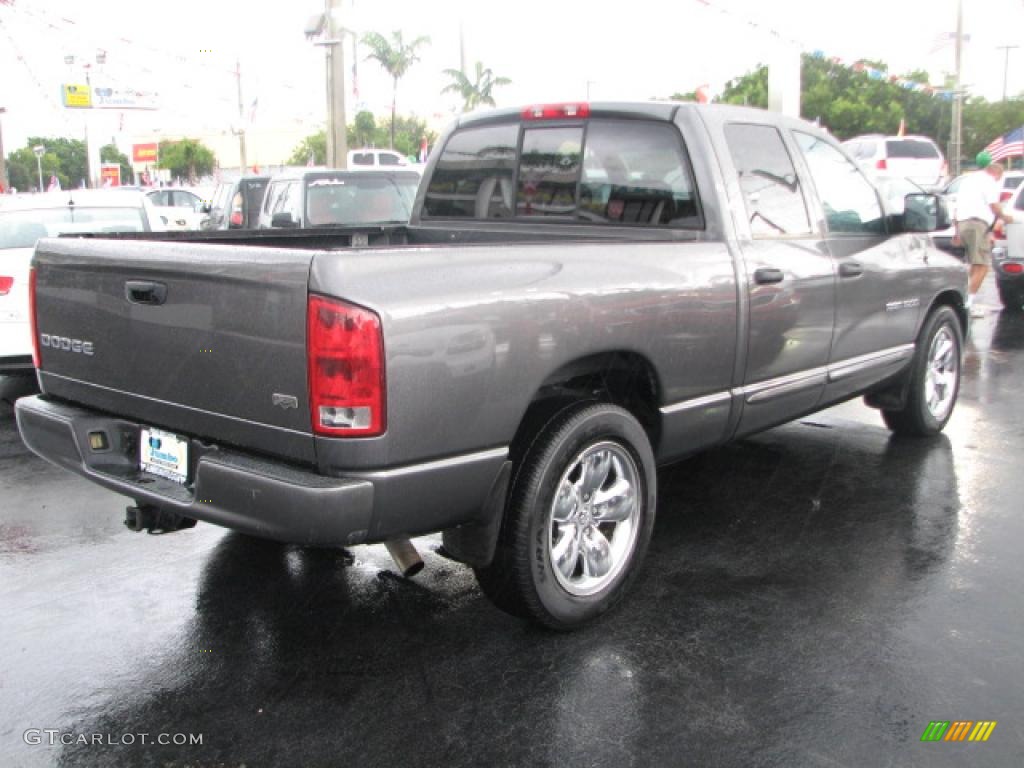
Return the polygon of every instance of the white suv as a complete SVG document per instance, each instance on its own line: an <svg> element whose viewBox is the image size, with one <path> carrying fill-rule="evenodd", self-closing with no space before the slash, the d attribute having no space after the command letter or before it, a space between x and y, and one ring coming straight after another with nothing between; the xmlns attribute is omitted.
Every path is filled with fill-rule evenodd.
<svg viewBox="0 0 1024 768"><path fill-rule="evenodd" d="M873 177L892 177L905 178L925 189L933 189L939 187L945 182L948 170L944 156L934 141L927 137L913 136L861 135L847 141L842 144L866 173Z"/></svg>

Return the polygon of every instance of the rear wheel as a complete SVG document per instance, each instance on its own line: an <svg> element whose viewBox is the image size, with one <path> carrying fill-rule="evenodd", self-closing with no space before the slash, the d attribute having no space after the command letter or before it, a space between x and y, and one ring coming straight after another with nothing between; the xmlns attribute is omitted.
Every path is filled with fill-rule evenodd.
<svg viewBox="0 0 1024 768"><path fill-rule="evenodd" d="M953 309L947 306L939 306L931 313L923 326L911 370L908 395L904 407L898 410L882 410L883 418L887 426L897 434L913 436L928 436L936 434L942 430L950 418L959 392L961 368L962 333L959 319Z"/></svg>
<svg viewBox="0 0 1024 768"><path fill-rule="evenodd" d="M1015 312L1020 312L1024 303L1024 286L1013 285L1007 282L997 280L997 287L1003 307L1007 310Z"/></svg>
<svg viewBox="0 0 1024 768"><path fill-rule="evenodd" d="M628 411L610 404L575 404L565 409L543 426L518 463L493 563L474 572L484 592L499 608L555 629L573 629L599 616L617 602L635 577L650 538L655 513L656 479L653 453L644 429Z"/></svg>

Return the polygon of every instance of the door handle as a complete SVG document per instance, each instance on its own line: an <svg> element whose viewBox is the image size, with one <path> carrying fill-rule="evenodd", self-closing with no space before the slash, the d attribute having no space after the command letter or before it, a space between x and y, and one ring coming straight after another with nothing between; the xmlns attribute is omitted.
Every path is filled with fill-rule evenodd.
<svg viewBox="0 0 1024 768"><path fill-rule="evenodd" d="M782 270L774 268L761 267L754 271L754 282L760 285L778 283L784 281L784 274Z"/></svg>
<svg viewBox="0 0 1024 768"><path fill-rule="evenodd" d="M165 284L148 281L126 281L125 286L125 296L128 301L133 303L147 305L161 305L165 302L167 293L167 288Z"/></svg>
<svg viewBox="0 0 1024 768"><path fill-rule="evenodd" d="M864 273L864 269L861 263L855 262L844 262L840 264L839 271L840 277L859 277Z"/></svg>

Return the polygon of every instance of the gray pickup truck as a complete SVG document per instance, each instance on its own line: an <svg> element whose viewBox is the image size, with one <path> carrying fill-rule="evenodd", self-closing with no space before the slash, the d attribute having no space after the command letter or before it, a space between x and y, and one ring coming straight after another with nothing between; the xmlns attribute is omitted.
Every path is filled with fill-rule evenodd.
<svg viewBox="0 0 1024 768"><path fill-rule="evenodd" d="M877 192L832 138L811 124L752 109L672 103L546 105L463 116L443 136L426 169L409 225L302 233L188 233L39 241L31 284L40 396L18 400L16 414L23 440L36 454L135 500L126 521L131 527L168 531L206 521L259 537L315 546L387 543L404 571L415 569L409 537L443 531L443 553L472 567L484 593L503 609L557 629L577 627L613 606L637 574L655 522L656 467L863 394L895 432L926 437L944 428L958 395L967 274L959 260L932 247L927 233L946 225L934 195L908 195L901 214L888 213Z"/></svg>

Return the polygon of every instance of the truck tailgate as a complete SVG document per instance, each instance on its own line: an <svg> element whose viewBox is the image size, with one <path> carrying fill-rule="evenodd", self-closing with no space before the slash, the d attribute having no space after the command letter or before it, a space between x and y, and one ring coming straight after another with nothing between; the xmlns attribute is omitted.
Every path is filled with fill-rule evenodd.
<svg viewBox="0 0 1024 768"><path fill-rule="evenodd" d="M73 239L41 240L35 253L37 330L40 338L40 380L45 393L198 438L215 435L218 441L310 463L315 459L310 426L305 345L307 289L312 252L265 248L258 249L211 245Z"/></svg>

